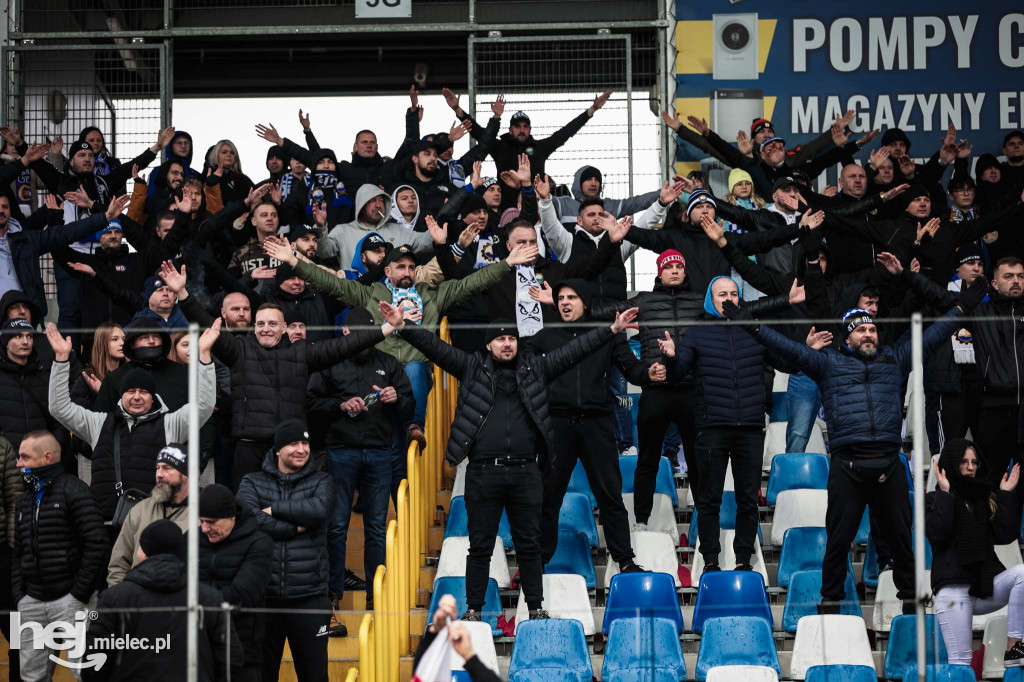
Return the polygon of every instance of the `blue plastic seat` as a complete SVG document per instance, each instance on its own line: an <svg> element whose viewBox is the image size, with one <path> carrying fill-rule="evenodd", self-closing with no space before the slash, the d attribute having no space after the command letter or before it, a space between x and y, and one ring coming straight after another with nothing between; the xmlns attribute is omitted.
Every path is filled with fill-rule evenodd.
<svg viewBox="0 0 1024 682"><path fill-rule="evenodd" d="M769 628L773 627L773 619L763 578L760 573L752 571L718 571L702 574L699 585L692 626L693 632L702 633L705 621L712 618L734 616L750 616L761 617L769 624Z"/></svg>
<svg viewBox="0 0 1024 682"><path fill-rule="evenodd" d="M976 682L976 677L971 666L967 665L939 664L935 665L926 665L926 682ZM916 665L911 665L904 674L903 682L917 682L918 676L918 670Z"/></svg>
<svg viewBox="0 0 1024 682"><path fill-rule="evenodd" d="M654 617L667 619L674 623L677 633L681 634L685 628L673 577L665 573L644 572L619 574L612 578L606 602L602 632L608 634L615 620L638 617L647 618Z"/></svg>
<svg viewBox="0 0 1024 682"><path fill-rule="evenodd" d="M829 460L825 455L817 453L787 453L778 455L772 458L766 497L769 505L775 505L779 493L785 490L804 489L826 489L829 471Z"/></svg>
<svg viewBox="0 0 1024 682"><path fill-rule="evenodd" d="M1024 682L1024 667L1017 666L1005 670L1003 678L1003 682Z"/></svg>
<svg viewBox="0 0 1024 682"><path fill-rule="evenodd" d="M802 570L794 573L787 592L783 616L783 629L788 632L796 632L799 619L805 616L817 614L817 606L822 600L820 592L822 585L820 565L816 570ZM844 587L847 596L840 604L840 614L863 617L856 591L855 581L852 568L849 566Z"/></svg>
<svg viewBox="0 0 1024 682"><path fill-rule="evenodd" d="M723 491L719 514L719 519L720 529L735 529L736 524L737 504L734 491ZM691 522L689 528L688 540L690 546L695 547L697 542L699 525L698 524L698 514L695 509L691 516ZM759 540L763 545L763 534L759 523L757 529L757 535Z"/></svg>
<svg viewBox="0 0 1024 682"><path fill-rule="evenodd" d="M873 667L857 665L838 664L836 665L819 665L808 668L804 682L879 682L876 672Z"/></svg>
<svg viewBox="0 0 1024 682"><path fill-rule="evenodd" d="M686 679L686 669L676 624L667 618L640 617L636 618L619 618L612 623L604 653L602 681L620 679L619 673L639 677L641 671L651 678L656 670L673 673L675 680Z"/></svg>
<svg viewBox="0 0 1024 682"><path fill-rule="evenodd" d="M888 679L902 680L907 670L916 668L916 615L901 615L893 619L886 652L884 668L884 677ZM935 615L925 615L926 633L926 662L948 664L948 656Z"/></svg>
<svg viewBox="0 0 1024 682"><path fill-rule="evenodd" d="M472 682L472 679L468 672L461 670L459 671L452 671L451 676L451 682Z"/></svg>
<svg viewBox="0 0 1024 682"><path fill-rule="evenodd" d="M673 507L679 507L678 495L672 471L672 464L667 457L662 456L660 459L654 492L668 494L672 501ZM634 493L634 479L638 456L633 455L619 457L619 464L623 482L622 493Z"/></svg>
<svg viewBox="0 0 1024 682"><path fill-rule="evenodd" d="M777 570L777 584L784 587L789 585L792 574L798 571L805 570L820 569L824 557L827 540L826 528L820 527L792 527L785 532Z"/></svg>
<svg viewBox="0 0 1024 682"><path fill-rule="evenodd" d="M572 531L583 532L586 536L590 547L594 548L598 547L598 533L593 511L585 494L577 493L566 493L560 509L558 524L558 531Z"/></svg>
<svg viewBox="0 0 1024 682"><path fill-rule="evenodd" d="M578 574L583 576L589 589L596 589L596 574L587 538L584 533L572 531L559 531L556 551L544 568L545 574Z"/></svg>
<svg viewBox="0 0 1024 682"><path fill-rule="evenodd" d="M685 677L679 677L676 672L665 668L636 668L634 669L620 670L610 671L607 677L603 677L602 682L677 682Z"/></svg>
<svg viewBox="0 0 1024 682"><path fill-rule="evenodd" d="M444 539L451 537L468 537L468 517L463 496L456 496L451 498L447 523L445 530ZM502 539L505 549L514 549L510 526L506 512L503 510L498 529L498 536Z"/></svg>
<svg viewBox="0 0 1024 682"><path fill-rule="evenodd" d="M877 562L877 551L873 536L869 536L864 559L862 575L862 581L868 586L877 588L879 572ZM926 570L931 570L932 562L932 551L929 542L926 537L925 544L925 566ZM914 548L914 542L915 534L912 528L912 542L911 547Z"/></svg>
<svg viewBox="0 0 1024 682"><path fill-rule="evenodd" d="M441 597L446 594L451 594L457 601L456 611L460 616L468 609L466 597L466 577L445 576L437 579L434 584L430 605L428 609L428 622L436 611ZM491 625L493 636L499 636L503 633L497 627L498 618L503 612L498 585L494 578L489 578L487 586L481 620Z"/></svg>
<svg viewBox="0 0 1024 682"><path fill-rule="evenodd" d="M754 665L774 668L777 674L781 675L778 657L770 625L763 618L744 616L710 618L705 622L696 667L696 679L700 682L706 680L708 671L713 667L731 665Z"/></svg>
<svg viewBox="0 0 1024 682"><path fill-rule="evenodd" d="M531 682L535 680L574 680L578 682L590 682L593 673L588 646L582 625L579 621L564 619L528 620L520 624L517 631L509 668L508 682Z"/></svg>
<svg viewBox="0 0 1024 682"><path fill-rule="evenodd" d="M581 461L577 459L575 466L571 475L570 482L566 492L582 493L586 495L590 502L592 510L598 507L595 495L593 493Z"/></svg>

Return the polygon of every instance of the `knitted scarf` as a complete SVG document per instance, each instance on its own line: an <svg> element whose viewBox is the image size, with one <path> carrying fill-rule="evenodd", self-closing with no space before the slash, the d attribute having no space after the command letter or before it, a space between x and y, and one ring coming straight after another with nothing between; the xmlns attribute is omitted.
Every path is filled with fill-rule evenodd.
<svg viewBox="0 0 1024 682"><path fill-rule="evenodd" d="M543 329L543 321L541 304L530 297L529 292L531 287L540 287L541 285L533 266L520 265L515 267L516 281L516 292L515 309L517 325L521 338L532 336Z"/></svg>
<svg viewBox="0 0 1024 682"><path fill-rule="evenodd" d="M281 200L286 200L291 193L293 187L293 183L298 179L290 172L289 172L282 175L280 179ZM312 185L312 180L307 172L302 178L306 186L308 192Z"/></svg>
<svg viewBox="0 0 1024 682"><path fill-rule="evenodd" d="M964 439L953 439L946 442L939 457L939 465L949 482L954 508L953 525L954 537L959 561L971 574L970 595L977 598L987 598L992 595L994 577L1004 569L998 560L994 560L994 542L990 516L989 500L992 493L987 464L974 442ZM968 448L973 448L979 461L974 478L960 474L959 469L961 460Z"/></svg>
<svg viewBox="0 0 1024 682"><path fill-rule="evenodd" d="M99 153L94 156L94 175L107 176L112 170L109 164L109 157L104 147Z"/></svg>
<svg viewBox="0 0 1024 682"><path fill-rule="evenodd" d="M423 303L422 298L414 285L408 288L400 288L393 286L389 280L385 279L384 284L392 294L392 305L401 310L415 309L418 308L422 313L423 307ZM420 321L415 324L421 324Z"/></svg>
<svg viewBox="0 0 1024 682"><path fill-rule="evenodd" d="M955 363L959 365L971 365L975 364L975 354L974 354L972 333L967 329L961 326L951 337L951 341L953 349ZM961 291L963 281L954 275L953 280L948 283L947 290L955 293L959 295ZM988 300L987 294L984 300Z"/></svg>
<svg viewBox="0 0 1024 682"><path fill-rule="evenodd" d="M36 505L38 505L46 488L58 472L63 470L63 464L58 462L53 464L33 469L27 468L23 470L22 476L26 486L34 492Z"/></svg>

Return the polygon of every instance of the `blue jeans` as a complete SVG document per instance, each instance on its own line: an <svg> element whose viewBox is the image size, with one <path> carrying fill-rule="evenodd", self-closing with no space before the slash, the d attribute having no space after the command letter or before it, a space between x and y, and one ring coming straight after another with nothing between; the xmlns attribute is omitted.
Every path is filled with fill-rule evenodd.
<svg viewBox="0 0 1024 682"><path fill-rule="evenodd" d="M412 387L415 403L414 413L409 423L414 423L422 427L425 423L425 415L429 393L433 383L433 364L426 362L413 361L406 364L404 368Z"/></svg>
<svg viewBox="0 0 1024 682"><path fill-rule="evenodd" d="M80 328L82 324L80 301L81 295L81 282L69 274L60 266L54 265L53 270L57 287L58 311L57 328L67 335L66 329ZM78 346L80 334L71 334L73 346Z"/></svg>
<svg viewBox="0 0 1024 682"><path fill-rule="evenodd" d="M337 502L328 532L328 549L330 565L329 590L339 598L344 594L346 548L354 492L358 484L363 509L364 543L364 565L368 596L372 595L373 578L377 567L385 561L385 539L389 498L391 483L391 452L387 449L363 449L329 448L327 454L326 469L335 482Z"/></svg>
<svg viewBox="0 0 1024 682"><path fill-rule="evenodd" d="M798 453L805 452L817 414L821 406L821 396L820 391L816 383L803 373L790 375L787 390L788 412L788 418L786 440L786 453Z"/></svg>
<svg viewBox="0 0 1024 682"><path fill-rule="evenodd" d="M608 386L612 396L612 426L617 445L618 452L622 452L635 445L633 437L633 423L632 414L628 401L628 382L617 366L612 365L608 376Z"/></svg>

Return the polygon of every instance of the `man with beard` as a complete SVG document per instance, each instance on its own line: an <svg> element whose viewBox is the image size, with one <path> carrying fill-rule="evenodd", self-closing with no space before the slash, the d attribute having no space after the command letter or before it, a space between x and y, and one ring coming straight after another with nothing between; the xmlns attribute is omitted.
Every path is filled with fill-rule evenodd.
<svg viewBox="0 0 1024 682"><path fill-rule="evenodd" d="M148 216L144 226L152 230L160 213L172 205L176 196L181 196L181 188L185 178L185 170L183 164L176 160L169 160L162 164L152 175L150 181L155 189L148 193L145 202L145 211Z"/></svg>
<svg viewBox="0 0 1024 682"><path fill-rule="evenodd" d="M849 551L867 504L884 523L881 527L894 563L894 580L905 611L913 608L914 564L910 532L911 514L906 476L898 455L901 446L904 387L912 367L912 351L909 337L894 345L878 346L878 329L867 310L852 308L843 317L844 345L839 351L828 348L817 351L791 340L771 328L752 324L750 314L726 301L722 312L727 318L749 322L742 327L783 360L797 366L820 387L830 442L832 464L827 485L828 505L826 520L827 542L823 562L820 613L838 614L840 604L846 596L844 588ZM986 287L976 284L962 292L959 303L923 333L923 349L927 357L939 344L946 343L965 315L982 301Z"/></svg>
<svg viewBox="0 0 1024 682"><path fill-rule="evenodd" d="M186 533L188 528L188 509L189 479L187 475L187 445L172 442L157 453L155 478L156 483L149 497L135 505L129 513L115 543L108 566L107 583L111 587L122 582L126 573L136 565L136 552L141 533L149 524L161 519L169 519Z"/></svg>
<svg viewBox="0 0 1024 682"><path fill-rule="evenodd" d="M448 199L454 195L456 187L449 179L447 169L440 168L438 163L440 147L440 142L421 141L416 143L410 156L405 159L400 159L388 165L382 173L382 181L387 191L394 191L399 185L405 185L414 189L418 198L418 206L421 214L437 215Z"/></svg>

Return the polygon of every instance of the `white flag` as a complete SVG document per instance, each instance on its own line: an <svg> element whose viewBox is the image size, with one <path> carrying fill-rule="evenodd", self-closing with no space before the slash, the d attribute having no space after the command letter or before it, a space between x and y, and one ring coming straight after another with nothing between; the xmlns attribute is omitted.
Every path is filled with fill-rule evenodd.
<svg viewBox="0 0 1024 682"><path fill-rule="evenodd" d="M412 682L450 682L452 675L451 657L453 650L448 634L448 628L446 625L438 634L422 657L413 675Z"/></svg>

